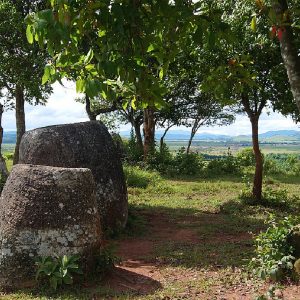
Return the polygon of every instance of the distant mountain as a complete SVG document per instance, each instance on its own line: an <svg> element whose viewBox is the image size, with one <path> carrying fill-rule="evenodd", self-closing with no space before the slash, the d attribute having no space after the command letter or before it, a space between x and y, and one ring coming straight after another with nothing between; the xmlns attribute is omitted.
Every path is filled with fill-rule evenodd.
<svg viewBox="0 0 300 300"><path fill-rule="evenodd" d="M286 142L288 143L295 142L300 143L300 131L292 130L279 130L277 131L270 131L263 133L259 135L260 142L269 143L282 143ZM243 142L251 142L251 135L240 135L238 136L222 135L207 133L199 133L195 135L194 141L206 141L242 143ZM190 135L190 131L178 130L174 130L167 133L165 140L168 141L185 141L189 139ZM7 131L9 132L4 132L3 141L4 144L15 144L16 140L16 131ZM130 131L121 131L120 136L128 138L130 135ZM159 140L164 132L159 129L156 133L156 139Z"/></svg>
<svg viewBox="0 0 300 300"><path fill-rule="evenodd" d="M190 137L190 133L189 131L179 130L173 130L168 132L165 138L165 140L171 141L174 140L178 141L179 140L188 140ZM223 141L230 140L232 136L226 135L221 135L206 133L198 133L200 134L196 134L194 140L211 140L218 141L216 140ZM130 132L128 131L124 131L119 134L123 137L129 138L128 137L130 136ZM162 136L164 132L160 130L159 130L157 131L156 132L156 139L160 139Z"/></svg>
<svg viewBox="0 0 300 300"><path fill-rule="evenodd" d="M260 134L259 138L261 142L273 143L294 142L300 142L300 131L292 130L279 130L277 131L269 131L265 133ZM199 133L194 136L194 141L198 140L199 141L214 141L235 142L251 142L251 135L240 135L238 136L222 135L207 133ZM173 141L188 140L190 136L190 132L181 130L174 130L168 132L165 139L167 141ZM120 132L121 136L129 138L131 132L127 131L125 132ZM163 131L158 130L156 133L156 139L160 139L163 133Z"/></svg>
<svg viewBox="0 0 300 300"><path fill-rule="evenodd" d="M3 144L15 144L16 142L16 132L14 131L7 131L9 132L4 131L3 138Z"/></svg>

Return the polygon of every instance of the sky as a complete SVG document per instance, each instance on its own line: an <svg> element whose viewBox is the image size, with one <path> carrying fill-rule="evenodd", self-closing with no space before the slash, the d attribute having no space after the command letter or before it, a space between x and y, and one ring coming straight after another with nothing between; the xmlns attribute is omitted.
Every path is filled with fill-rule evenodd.
<svg viewBox="0 0 300 300"><path fill-rule="evenodd" d="M71 123L87 121L88 119L85 110L84 105L74 101L77 96L74 84L65 81L64 87L57 83L53 85L54 91L49 100L46 106L33 106L26 104L25 108L26 118L26 124L27 130L51 125ZM300 126L294 123L291 118L286 118L280 114L272 112L268 115L265 111L261 117L259 127L261 133L274 130L296 130L300 131ZM198 132L205 132L217 134L233 135L250 134L251 130L249 119L246 115L238 115L234 124L229 126L215 127L203 127ZM4 112L3 119L3 127L5 131L10 131L15 130L15 117L13 111ZM120 132L130 130L130 125L121 125ZM172 130L190 130L184 127L174 128Z"/></svg>

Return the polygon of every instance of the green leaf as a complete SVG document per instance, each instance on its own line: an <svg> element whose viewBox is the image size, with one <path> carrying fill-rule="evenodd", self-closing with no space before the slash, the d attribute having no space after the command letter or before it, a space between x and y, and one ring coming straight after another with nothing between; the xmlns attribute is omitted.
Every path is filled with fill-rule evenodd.
<svg viewBox="0 0 300 300"><path fill-rule="evenodd" d="M255 32L256 32L257 26L257 20L256 16L253 16L252 20L251 21L251 29Z"/></svg>
<svg viewBox="0 0 300 300"><path fill-rule="evenodd" d="M98 35L100 37L102 37L106 35L106 30L99 30Z"/></svg>
<svg viewBox="0 0 300 300"><path fill-rule="evenodd" d="M57 278L53 276L52 278L51 276L49 280L51 288L53 288L55 291L57 289L58 281L57 283Z"/></svg>
<svg viewBox="0 0 300 300"><path fill-rule="evenodd" d="M137 108L136 103L136 97L134 96L131 102L131 105L134 110L138 109Z"/></svg>
<svg viewBox="0 0 300 300"><path fill-rule="evenodd" d="M85 87L86 85L85 80L81 79L78 79L76 82L76 92L79 93L84 93L85 91Z"/></svg>
<svg viewBox="0 0 300 300"><path fill-rule="evenodd" d="M49 81L51 74L51 67L50 65L46 65L44 70L44 74L42 78L42 85L44 85Z"/></svg>
<svg viewBox="0 0 300 300"><path fill-rule="evenodd" d="M164 75L164 71L162 67L159 72L159 78L162 79Z"/></svg>
<svg viewBox="0 0 300 300"><path fill-rule="evenodd" d="M150 52L154 50L155 48L153 44L150 44L148 47L147 52Z"/></svg>
<svg viewBox="0 0 300 300"><path fill-rule="evenodd" d="M32 25L27 25L26 31L26 35L27 39L30 44L33 44L34 38L33 34Z"/></svg>
<svg viewBox="0 0 300 300"><path fill-rule="evenodd" d="M90 49L88 53L85 57L84 62L85 64L89 64L93 58L94 54L92 49Z"/></svg>

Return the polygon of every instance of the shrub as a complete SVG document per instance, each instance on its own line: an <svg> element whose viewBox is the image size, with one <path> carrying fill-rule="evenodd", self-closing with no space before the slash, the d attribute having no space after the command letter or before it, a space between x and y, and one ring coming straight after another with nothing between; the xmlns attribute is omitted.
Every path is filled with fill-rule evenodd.
<svg viewBox="0 0 300 300"><path fill-rule="evenodd" d="M68 256L65 255L61 257L42 257L36 260L37 271L36 274L36 279L48 279L49 284L52 289L55 290L59 287L63 285L69 285L73 284L73 274L83 274L78 264L78 260L81 258L78 255Z"/></svg>
<svg viewBox="0 0 300 300"><path fill-rule="evenodd" d="M159 151L155 149L150 153L149 154L147 158L146 163L147 168L152 169L150 170L155 170L161 173L167 173L169 168L172 164L173 162L173 158L171 153L170 153L169 149L166 144L163 144L163 145Z"/></svg>
<svg viewBox="0 0 300 300"><path fill-rule="evenodd" d="M139 145L137 143L135 135L133 130L131 130L131 132L130 137L128 141L124 141L123 145L123 149L124 153L123 159L127 162L131 164L135 164L143 160L143 149L140 149Z"/></svg>
<svg viewBox="0 0 300 300"><path fill-rule="evenodd" d="M228 156L224 158L216 159L209 161L209 162L206 169L208 174L214 174L212 175L219 174L239 174L241 171L241 167L238 159L237 158L230 155L228 155Z"/></svg>
<svg viewBox="0 0 300 300"><path fill-rule="evenodd" d="M185 148L181 148L176 154L174 158L171 166L169 167L168 172L171 175L198 175L202 172L204 165L204 161L202 156L196 153L186 153Z"/></svg>
<svg viewBox="0 0 300 300"><path fill-rule="evenodd" d="M255 256L251 261L249 265L250 267L257 276L263 279L270 279L274 281L281 281L287 278L291 278L294 273L294 265L295 258L293 254L294 249L288 243L288 237L297 220L294 220L290 217L286 217L282 220L278 222L274 219L274 216L270 215L266 223L268 227L266 231L259 234L254 240L255 248Z"/></svg>
<svg viewBox="0 0 300 300"><path fill-rule="evenodd" d="M300 161L299 156L295 155L287 154L268 154L266 157L264 165L266 175L267 174L281 174L286 175L284 174L299 175L300 173Z"/></svg>
<svg viewBox="0 0 300 300"><path fill-rule="evenodd" d="M13 160L14 156L14 155L13 151L12 153L7 153L4 155L4 159L7 160Z"/></svg>
<svg viewBox="0 0 300 300"><path fill-rule="evenodd" d="M238 160L240 165L244 167L255 166L255 156L252 148L245 148L238 152L237 156L237 160Z"/></svg>
<svg viewBox="0 0 300 300"><path fill-rule="evenodd" d="M161 177L158 173L154 171L144 170L139 167L126 165L125 167L124 165L124 171L128 187L147 188L149 184L154 185L161 181Z"/></svg>

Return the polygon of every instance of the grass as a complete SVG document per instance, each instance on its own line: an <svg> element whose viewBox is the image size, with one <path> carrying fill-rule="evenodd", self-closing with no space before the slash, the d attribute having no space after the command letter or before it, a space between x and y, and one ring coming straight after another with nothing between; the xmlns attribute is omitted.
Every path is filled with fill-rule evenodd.
<svg viewBox="0 0 300 300"><path fill-rule="evenodd" d="M92 287L67 290L62 292L58 295L54 295L41 291L26 291L0 296L4 300L18 299L22 300L45 299L62 299L66 300L81 299L192 299L217 299L230 291L240 289L244 292L254 294L265 284L251 277L246 267L253 254L251 233L256 233L265 228L264 220L270 212L280 217L291 213L295 215L299 214L299 198L294 197L293 210L288 210L245 205L239 199L239 192L243 187L242 178L235 176L204 178L162 179L155 185L150 184L142 188L132 187L128 188L130 208L129 226L123 235L117 237L115 241L117 245L125 239L153 242L153 250L141 258L147 261L154 262L163 278L162 287L143 295L127 291L119 292L106 287L101 283L93 283ZM279 186L288 190L288 196L299 195L300 178L295 177L274 176L266 179L274 189ZM178 239L174 239L174 234L181 231L192 234L194 242L185 239L185 235ZM164 236L164 228L155 228L153 221L157 217L168 230Z"/></svg>

